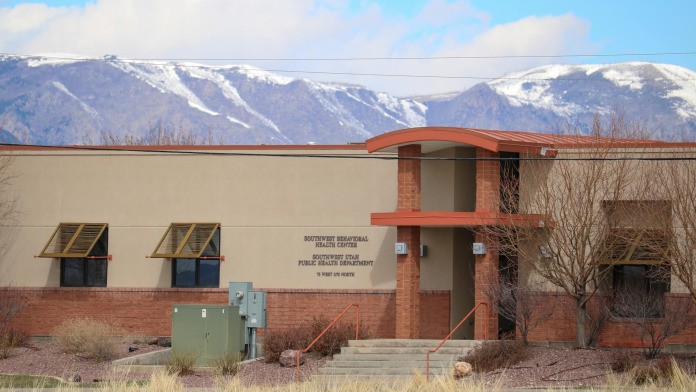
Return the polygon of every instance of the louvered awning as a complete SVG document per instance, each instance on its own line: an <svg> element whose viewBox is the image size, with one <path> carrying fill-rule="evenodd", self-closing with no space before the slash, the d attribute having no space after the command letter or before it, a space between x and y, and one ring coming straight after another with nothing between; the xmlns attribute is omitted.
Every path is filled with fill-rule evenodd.
<svg viewBox="0 0 696 392"><path fill-rule="evenodd" d="M220 223L172 223L167 230L157 246L151 257L156 258L199 258L203 253L215 234L216 230L220 227Z"/></svg>
<svg viewBox="0 0 696 392"><path fill-rule="evenodd" d="M97 242L108 225L104 223L60 223L44 248L38 257L55 258L81 258L88 257L92 249Z"/></svg>
<svg viewBox="0 0 696 392"><path fill-rule="evenodd" d="M638 265L647 264L662 264L668 254L668 233L666 230L654 229L612 229L606 234L603 246L604 258L603 264L634 264Z"/></svg>

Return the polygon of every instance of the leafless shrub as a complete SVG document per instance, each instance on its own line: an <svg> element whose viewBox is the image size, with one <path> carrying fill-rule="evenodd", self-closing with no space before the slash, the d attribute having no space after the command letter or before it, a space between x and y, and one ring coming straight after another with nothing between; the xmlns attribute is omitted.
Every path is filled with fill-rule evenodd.
<svg viewBox="0 0 696 392"><path fill-rule="evenodd" d="M223 376L232 376L236 375L239 371L241 367L240 363L242 358L242 354L233 354L229 353L224 355L213 357L210 361L209 365L212 366L217 374Z"/></svg>
<svg viewBox="0 0 696 392"><path fill-rule="evenodd" d="M79 319L69 319L60 324L54 331L54 337L56 341L66 353L73 354L85 354L94 361L101 362L112 359L115 355L118 344L120 340L118 336L123 334L123 330L114 324L88 318L83 318Z"/></svg>
<svg viewBox="0 0 696 392"><path fill-rule="evenodd" d="M692 299L685 297L672 297L668 302L663 295L637 290L619 290L615 293L612 308L613 317L621 321L628 322L636 326L640 337L645 357L649 359L655 358L663 349L667 339L696 325L696 317L692 311Z"/></svg>
<svg viewBox="0 0 696 392"><path fill-rule="evenodd" d="M200 356L200 354L196 352L184 351L179 351L173 350L166 362L165 367L168 374L173 375L187 375L192 374L196 362Z"/></svg>
<svg viewBox="0 0 696 392"><path fill-rule="evenodd" d="M9 322L23 310L24 306L24 301L20 298L12 294L8 291L0 291L0 334L4 332Z"/></svg>
<svg viewBox="0 0 696 392"><path fill-rule="evenodd" d="M13 333L9 332L0 333L0 359L4 359L9 358L12 354L15 348L21 346L22 342L20 335Z"/></svg>
<svg viewBox="0 0 696 392"><path fill-rule="evenodd" d="M278 361L282 352L289 349L294 350L299 350L304 349L331 323L326 317L320 316L307 323L295 327L278 330L274 330L266 331L263 342L263 348L266 362L272 363ZM338 323L325 332L327 333L311 347L310 351L318 353L323 356L329 356L339 352L341 347L346 346L349 340L355 338L355 323ZM359 333L359 339L370 339L370 332L361 326Z"/></svg>
<svg viewBox="0 0 696 392"><path fill-rule="evenodd" d="M634 368L640 363L640 359L630 351L625 349L616 349L611 351L610 355L611 363L610 367L614 373L624 373L629 371Z"/></svg>
<svg viewBox="0 0 696 392"><path fill-rule="evenodd" d="M522 340L523 344L528 344L528 337L530 332L543 323L552 315L555 310L555 302L550 302L536 290L529 286L516 284L512 282L504 280L498 282L485 286L486 293L494 308L497 308L500 315L510 320L514 320L517 330Z"/></svg>
<svg viewBox="0 0 696 392"><path fill-rule="evenodd" d="M497 340L495 341L487 341L483 342L472 350L465 356L459 359L471 363L472 369L476 372L487 372L503 368L506 368L521 362L528 357L528 347L519 341L513 340Z"/></svg>
<svg viewBox="0 0 696 392"><path fill-rule="evenodd" d="M309 350L318 353L323 356L331 356L339 352L341 348L347 345L349 340L355 339L355 332L356 328L355 323L347 322L339 322L331 327ZM319 336L324 329L330 324L330 320L323 316L313 319L310 328L310 339L314 339ZM360 328L358 335L359 339L369 339L370 333L364 328Z"/></svg>

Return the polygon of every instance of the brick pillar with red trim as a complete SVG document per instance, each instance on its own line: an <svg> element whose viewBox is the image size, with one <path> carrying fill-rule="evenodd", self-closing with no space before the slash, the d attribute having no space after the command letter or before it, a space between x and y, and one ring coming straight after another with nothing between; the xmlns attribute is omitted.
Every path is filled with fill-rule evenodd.
<svg viewBox="0 0 696 392"><path fill-rule="evenodd" d="M396 338L405 339L416 339L420 337L420 226L397 226L397 242L407 243L409 253L402 255L397 255L396 320ZM420 160L400 159L398 163L398 210L420 211L421 204L421 169ZM421 156L421 145L408 145L399 147L399 158L417 158Z"/></svg>
<svg viewBox="0 0 696 392"><path fill-rule="evenodd" d="M488 327L487 339L497 339L498 321L498 310L492 306L485 292L485 286L497 281L499 272L497 238L479 227L475 232L475 241L486 244L486 254L475 256L475 302L489 302L489 308L481 306L476 313L474 332L475 339L485 339L486 319ZM476 167L476 212L497 212L500 208L500 160L477 160ZM499 154L478 147L476 153L477 158L499 158Z"/></svg>

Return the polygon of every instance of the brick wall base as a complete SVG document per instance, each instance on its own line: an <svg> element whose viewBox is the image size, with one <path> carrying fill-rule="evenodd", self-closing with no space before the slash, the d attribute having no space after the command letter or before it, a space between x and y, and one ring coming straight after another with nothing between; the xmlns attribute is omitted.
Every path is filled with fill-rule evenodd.
<svg viewBox="0 0 696 392"><path fill-rule="evenodd" d="M226 304L228 300L228 289L124 289L102 288L0 288L0 298L15 297L24 303L24 310L15 317L9 327L19 330L31 336L51 335L56 325L67 319L85 317L116 322L133 336L171 336L171 309L173 304ZM313 290L267 289L267 309L268 329L280 329L304 324L316 317L323 316L332 319L351 303L360 304L361 324L369 329L375 338L394 338L396 326L395 317L395 305L396 295L394 290ZM425 304L421 320L422 338L444 338L449 331L450 291L423 291L420 300ZM354 321L354 314L352 310L343 317Z"/></svg>
<svg viewBox="0 0 696 392"><path fill-rule="evenodd" d="M563 293L547 293L538 293L548 298L543 302L550 306L554 306L554 312L550 318L531 332L529 337L529 341L572 342L576 342L576 309L575 302ZM603 325L600 330L598 345L605 347L642 347L641 339L638 328L633 324L625 320L609 318ZM681 344L696 344L696 328L691 328L669 339L666 343ZM599 294L588 304L588 313L596 313L599 308ZM670 294L667 298L668 304L670 297L682 296L682 294ZM589 325L585 333L589 334Z"/></svg>
<svg viewBox="0 0 696 392"><path fill-rule="evenodd" d="M198 303L227 304L228 289L123 289L101 288L0 288L0 298L18 298L24 302L24 308L8 327L19 330L31 336L51 335L54 328L65 319L88 317L117 322L132 336L169 336L171 332L171 308L173 304ZM305 324L315 317L323 316L331 319L352 303L359 303L361 312L361 323L367 327L375 338L395 338L395 307L396 295L394 290L314 290L268 289L267 307L268 329L281 329ZM555 304L553 316L531 332L529 341L574 342L576 330L574 301L562 293L539 293L547 298L545 304ZM421 291L421 338L438 339L446 336L450 327L450 291ZM605 323L599 338L599 346L641 347L641 342L636 327L627 322L609 320ZM668 340L668 343L696 344L696 328L692 328ZM355 318L351 310L345 317L351 321ZM598 306L594 300L590 305L590 312Z"/></svg>

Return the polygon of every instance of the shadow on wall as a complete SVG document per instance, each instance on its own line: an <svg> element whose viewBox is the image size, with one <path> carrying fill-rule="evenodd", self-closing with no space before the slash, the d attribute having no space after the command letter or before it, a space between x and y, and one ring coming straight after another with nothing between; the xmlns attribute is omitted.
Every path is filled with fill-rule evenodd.
<svg viewBox="0 0 696 392"><path fill-rule="evenodd" d="M10 259L7 256L11 245L20 245L16 243L16 238L18 238L19 228L15 226L7 227L0 226L0 287L10 287L14 285L14 283L19 278L15 275L17 271L22 271L21 264L27 262L26 260Z"/></svg>
<svg viewBox="0 0 696 392"><path fill-rule="evenodd" d="M157 258L155 259L147 259L150 260L155 260L161 264L158 281L157 283L157 287L171 287L172 283L172 276L171 278L172 270L172 259L161 259Z"/></svg>
<svg viewBox="0 0 696 392"><path fill-rule="evenodd" d="M394 252L394 245L396 242L396 227L389 227L380 244L379 249L370 272L370 281L373 287L379 287L389 282L392 289L396 287L396 256Z"/></svg>

